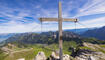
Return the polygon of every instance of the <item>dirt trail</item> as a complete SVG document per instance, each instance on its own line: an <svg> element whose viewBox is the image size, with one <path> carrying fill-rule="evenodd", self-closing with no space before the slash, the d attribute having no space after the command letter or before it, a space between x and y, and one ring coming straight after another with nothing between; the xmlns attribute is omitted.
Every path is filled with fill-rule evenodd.
<svg viewBox="0 0 105 60"><path fill-rule="evenodd" d="M31 49L24 49L17 51L12 51L10 54L10 56L13 56L14 53L23 52L33 50L33 48L29 48Z"/></svg>

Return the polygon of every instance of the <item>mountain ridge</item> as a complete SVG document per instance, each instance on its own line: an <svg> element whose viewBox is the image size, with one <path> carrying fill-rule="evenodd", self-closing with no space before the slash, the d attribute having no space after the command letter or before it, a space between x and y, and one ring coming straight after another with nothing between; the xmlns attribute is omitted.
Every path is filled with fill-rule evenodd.
<svg viewBox="0 0 105 60"><path fill-rule="evenodd" d="M91 37L96 38L100 40L105 40L105 26L103 26L103 27L91 30L89 30L85 32L82 34L80 35L86 37Z"/></svg>
<svg viewBox="0 0 105 60"><path fill-rule="evenodd" d="M58 35L58 32L44 32L39 34L35 33L26 33L18 35L15 35L7 39L6 42L11 42L16 41L26 43L32 43L30 44L37 43L46 43L50 44L56 42L57 44L58 40L58 37L57 39ZM79 38L82 38L78 35L74 33L70 32L63 32L63 39L70 40L66 38L76 39L75 38L81 39Z"/></svg>

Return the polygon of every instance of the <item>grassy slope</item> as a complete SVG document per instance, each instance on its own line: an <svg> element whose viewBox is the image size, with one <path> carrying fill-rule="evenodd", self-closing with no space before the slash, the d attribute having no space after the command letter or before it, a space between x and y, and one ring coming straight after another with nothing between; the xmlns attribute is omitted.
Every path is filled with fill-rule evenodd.
<svg viewBox="0 0 105 60"><path fill-rule="evenodd" d="M19 52L14 52L14 53L9 54L9 56L6 57L6 56L4 60L15 60L20 58L25 58L26 60L32 60L33 58L35 58L36 54L41 51L43 51L48 58L51 55L52 51L54 51L54 50L58 50L58 44L51 44L52 45L44 46L39 44L36 45L31 45L28 48L25 48L25 49L20 49L20 48L17 48L15 47L15 49L14 50ZM72 41L71 42L64 42L64 44L63 45L64 47L63 47L63 52L64 52L64 54L71 54L71 51L69 51L70 46L76 47L76 43ZM33 49L29 49L29 48L33 48ZM26 49L27 49L27 52ZM24 51L25 50L25 51Z"/></svg>
<svg viewBox="0 0 105 60"><path fill-rule="evenodd" d="M32 49L28 49L26 50L26 48L24 49L23 50L22 49L19 49L17 48L18 49L18 52L16 52L9 54L9 56L5 57L5 59L4 60L15 60L20 58L25 58L26 60L32 60L33 58L35 58L36 54L40 51L42 51L45 52L45 54L47 57L50 56L51 52L53 51L50 49L46 47L44 47L40 45L33 45L33 46L30 46L30 48L32 48ZM16 51L17 51L17 50ZM22 51L21 51L22 50Z"/></svg>
<svg viewBox="0 0 105 60"><path fill-rule="evenodd" d="M25 58L26 60L32 60L33 58L35 58L36 55L37 55L38 52L42 51L45 52L45 55L48 57L51 55L52 51L54 51L54 50L58 50L58 44L51 44L52 45L44 46L40 44L36 44L36 45L30 45L27 48L24 49L18 48L15 47L15 49L14 49L15 51L19 51L19 52L16 52L12 54L9 54L9 56L6 56L6 57L0 54L0 56L3 56L2 58L5 57L5 59L4 60L15 60L20 58ZM78 44L76 44L76 42L73 41L64 41L64 43L63 43L63 52L64 54L69 54L70 55L71 53L70 47L73 47L76 48L78 46ZM81 49L89 49L89 50L100 51L105 53L105 51L101 49L98 48L95 50L89 47L83 46L80 47ZM100 47L105 48L105 45L99 45ZM30 48L32 48L31 50ZM24 51L24 50L26 50ZM23 50L23 51L22 50ZM0 59L1 60L1 59ZM3 60L3 59L2 59Z"/></svg>

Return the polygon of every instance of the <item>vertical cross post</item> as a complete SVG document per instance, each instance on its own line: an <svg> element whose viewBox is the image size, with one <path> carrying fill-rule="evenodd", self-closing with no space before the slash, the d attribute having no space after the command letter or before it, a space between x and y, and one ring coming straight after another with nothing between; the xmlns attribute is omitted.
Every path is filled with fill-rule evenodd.
<svg viewBox="0 0 105 60"><path fill-rule="evenodd" d="M63 37L62 30L62 22L65 21L70 21L77 22L77 19L64 18L62 18L62 9L61 2L59 2L58 7L59 8L58 13L58 18L40 18L38 19L42 22L47 21L55 21L59 23L58 25L59 29L59 35L58 39L59 43L59 56L60 60L63 60L63 44L62 35Z"/></svg>
<svg viewBox="0 0 105 60"><path fill-rule="evenodd" d="M58 23L59 27L59 39L58 37L59 43L59 54L60 60L63 60L63 53L62 48L63 50L62 42L63 44L62 37L62 9L61 2L59 2L59 6L58 15L59 13L58 17L58 21L59 25Z"/></svg>

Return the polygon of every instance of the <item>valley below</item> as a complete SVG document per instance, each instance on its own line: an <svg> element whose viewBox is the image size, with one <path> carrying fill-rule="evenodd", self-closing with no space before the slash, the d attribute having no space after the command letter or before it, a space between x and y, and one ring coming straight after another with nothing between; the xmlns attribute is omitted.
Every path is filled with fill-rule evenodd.
<svg viewBox="0 0 105 60"><path fill-rule="evenodd" d="M21 59L26 60L41 60L41 57L44 60L52 60L50 59L55 60L53 59L57 60L57 59L59 60L59 53L58 38L57 40L58 35L56 34L59 32L44 32L39 34L37 33L26 33L15 35L11 37L4 41L6 43L4 44L0 47L0 60L23 60ZM100 40L93 38L86 38L79 35L75 33L71 32L63 32L63 60L90 60L88 59L95 60L105 60L105 42L104 40Z"/></svg>
<svg viewBox="0 0 105 60"><path fill-rule="evenodd" d="M51 57L52 54L53 58L54 59L59 59L59 58L56 51L58 51L58 45L56 44L46 45L46 46L42 44L28 45L30 46L20 48L15 46L14 48L13 44L9 45L8 47L6 46L5 46L0 49L3 51L2 56L0 53L0 59L5 60L16 60L24 58L22 59L27 60L32 60L36 59L36 58L40 60L39 56L40 57L41 56L42 58L43 56L45 60L49 60ZM85 43L84 41L83 46L79 46L78 48L70 49L70 48L69 46L73 43L69 42L68 48L66 43L68 43L67 41L65 44L64 42L64 47L63 52L65 56L64 58L70 60L80 60L84 59L85 60L89 59L94 60L105 60L105 56L104 58L105 54L105 46L104 44L98 45L99 44ZM53 57L53 51L55 54ZM43 55L38 55L40 53ZM66 57L69 56L69 58ZM44 56L43 54L44 52Z"/></svg>

